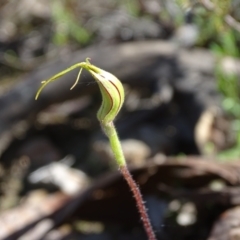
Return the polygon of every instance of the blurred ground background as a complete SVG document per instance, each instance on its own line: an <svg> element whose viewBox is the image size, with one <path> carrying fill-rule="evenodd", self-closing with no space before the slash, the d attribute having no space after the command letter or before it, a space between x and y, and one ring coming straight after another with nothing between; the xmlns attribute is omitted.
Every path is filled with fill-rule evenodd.
<svg viewBox="0 0 240 240"><path fill-rule="evenodd" d="M84 72L76 88L69 92L78 72L71 73L45 88L38 101L33 100L41 81L89 56L93 64L113 73L123 82L126 93L126 100L116 124L130 170L140 187L154 228L159 240L235 240L240 239L240 88L239 84L240 68L240 0L201 0L197 1L179 0L51 0L1 0L0 5L0 233L0 239L47 240L79 239L84 240L144 240L146 237L130 191L118 172L106 139L95 116L102 100L98 86L88 73Z"/></svg>

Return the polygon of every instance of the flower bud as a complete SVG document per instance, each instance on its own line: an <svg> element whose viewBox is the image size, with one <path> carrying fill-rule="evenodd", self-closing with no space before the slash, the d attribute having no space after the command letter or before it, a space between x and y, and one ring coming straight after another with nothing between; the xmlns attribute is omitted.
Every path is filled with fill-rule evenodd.
<svg viewBox="0 0 240 240"><path fill-rule="evenodd" d="M99 86L102 96L102 103L99 110L98 109L97 117L99 121L105 124L110 122L114 120L121 108L124 101L124 90L121 82L112 74L108 72L101 69L95 67L91 65L88 70L90 72L97 82Z"/></svg>
<svg viewBox="0 0 240 240"><path fill-rule="evenodd" d="M125 97L124 90L122 84L114 75L95 66L90 63L88 58L85 62L78 63L59 73L47 80L42 82L43 85L41 86L36 95L36 100L40 93L45 86L49 83L55 80L64 75L68 72L80 66L80 70L76 81L71 89L75 87L80 77L83 68L90 72L90 73L94 78L98 84L102 95L102 103L98 112L97 115L98 120L102 123L105 124L112 122L115 118L120 110L123 104L124 100L124 95Z"/></svg>

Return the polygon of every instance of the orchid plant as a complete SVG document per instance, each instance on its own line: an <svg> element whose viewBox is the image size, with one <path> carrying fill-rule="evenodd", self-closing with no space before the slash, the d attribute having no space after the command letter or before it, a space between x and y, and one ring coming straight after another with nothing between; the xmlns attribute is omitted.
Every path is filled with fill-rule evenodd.
<svg viewBox="0 0 240 240"><path fill-rule="evenodd" d="M132 192L136 202L143 224L145 230L149 240L156 240L156 238L149 219L146 208L144 204L140 190L138 186L132 177L128 169L119 138L113 122L120 110L123 104L125 95L124 90L122 84L114 75L95 66L91 64L89 59L87 57L86 62L81 62L74 65L64 70L48 79L49 80L42 81L42 85L39 89L36 95L36 100L37 100L41 92L46 85L56 80L62 76L76 68L80 68L76 81L71 88L72 90L79 81L82 70L83 69L87 70L91 74L98 84L101 92L102 98L102 103L99 110L98 109L97 117L104 132L109 139L110 145L117 163L119 167L120 171L128 184Z"/></svg>

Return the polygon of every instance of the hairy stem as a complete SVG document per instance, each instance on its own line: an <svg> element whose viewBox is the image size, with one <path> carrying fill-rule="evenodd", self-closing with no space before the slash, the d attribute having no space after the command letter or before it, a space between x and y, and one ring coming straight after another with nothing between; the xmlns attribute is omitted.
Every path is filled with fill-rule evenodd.
<svg viewBox="0 0 240 240"><path fill-rule="evenodd" d="M146 232L149 240L156 240L156 238L151 225L147 212L146 208L144 204L140 190L136 183L132 177L127 167L128 166L121 166L120 169L121 172L128 184L131 190L132 191L137 204L138 209Z"/></svg>
<svg viewBox="0 0 240 240"><path fill-rule="evenodd" d="M105 133L108 137L109 139L111 148L113 152L115 158L119 166L121 172L131 190L136 201L137 207L139 211L144 227L145 230L149 240L156 240L156 238L149 219L147 212L147 210L144 204L140 190L138 186L132 177L127 167L125 159L119 139L115 128L113 122L111 122L106 125L102 125L102 127Z"/></svg>

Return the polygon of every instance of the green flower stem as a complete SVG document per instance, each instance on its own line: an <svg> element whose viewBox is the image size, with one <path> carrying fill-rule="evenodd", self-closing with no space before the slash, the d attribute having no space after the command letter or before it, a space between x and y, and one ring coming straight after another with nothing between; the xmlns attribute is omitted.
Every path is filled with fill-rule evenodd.
<svg viewBox="0 0 240 240"><path fill-rule="evenodd" d="M122 174L130 188L133 194L136 201L139 212L147 235L149 240L156 240L156 238L149 219L147 212L147 210L144 204L140 190L136 183L132 177L127 167L126 161L123 152L119 138L113 122L111 122L107 124L101 124L102 127L105 133L109 139L111 148L113 152L116 161Z"/></svg>
<svg viewBox="0 0 240 240"><path fill-rule="evenodd" d="M103 130L109 139L110 144L112 151L114 155L114 157L119 167L125 166L126 165L126 161L122 150L121 144L119 140L117 132L113 123L114 122L111 122L107 124L101 124Z"/></svg>

